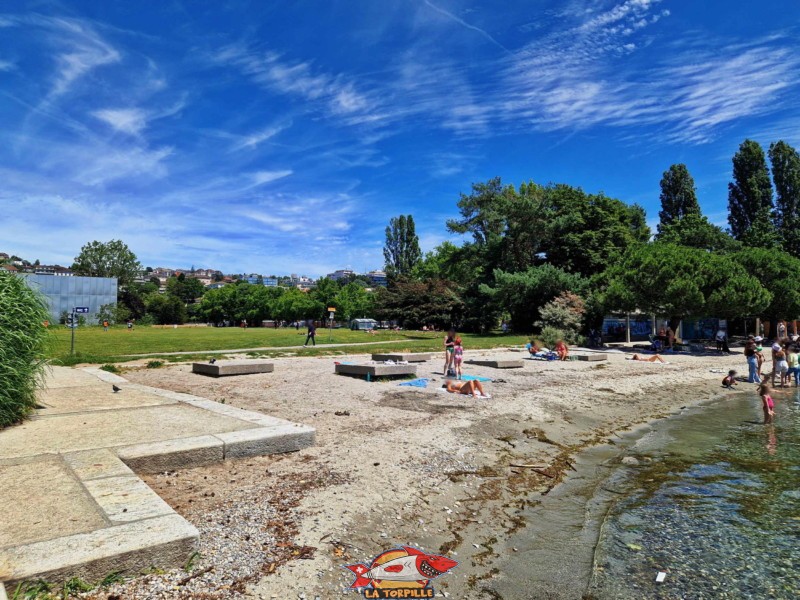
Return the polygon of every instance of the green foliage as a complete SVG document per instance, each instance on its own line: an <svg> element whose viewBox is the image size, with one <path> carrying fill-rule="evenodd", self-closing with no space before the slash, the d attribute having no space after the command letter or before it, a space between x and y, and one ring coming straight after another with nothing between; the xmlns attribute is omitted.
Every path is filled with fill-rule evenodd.
<svg viewBox="0 0 800 600"><path fill-rule="evenodd" d="M385 231L386 240L384 248L385 269L388 276L393 277L405 277L410 275L421 259L421 251L419 245L419 239L415 231L415 223L412 215L402 215L391 218L390 222Z"/></svg>
<svg viewBox="0 0 800 600"><path fill-rule="evenodd" d="M51 318L44 298L27 286L23 278L4 270L0 270L0 428L20 421L32 411L36 403L36 390L43 382L48 339L48 332L43 323Z"/></svg>
<svg viewBox="0 0 800 600"><path fill-rule="evenodd" d="M331 307L335 307L336 298L340 290L340 286L336 281L326 277L318 281L317 285L311 293L312 297L321 304L324 305L324 309Z"/></svg>
<svg viewBox="0 0 800 600"><path fill-rule="evenodd" d="M112 364L105 364L100 367L101 370L116 374L120 373L120 372L119 368Z"/></svg>
<svg viewBox="0 0 800 600"><path fill-rule="evenodd" d="M389 287L380 289L376 292L375 303L375 313L382 320L398 320L405 329L420 328L424 325L434 325L440 328L459 327L463 318L464 304L459 295L455 284L444 280L430 280L422 282L412 280L400 279L390 283Z"/></svg>
<svg viewBox="0 0 800 600"><path fill-rule="evenodd" d="M494 273L494 286L482 285L481 289L491 300L496 307L501 307L510 313L512 327L518 331L528 332L532 330L535 321L539 320L543 306L563 293L568 291L580 294L585 292L588 282L579 275L568 272L548 264L532 267L523 272L511 273L498 270Z"/></svg>
<svg viewBox="0 0 800 600"><path fill-rule="evenodd" d="M108 574L98 583L98 587L105 588L125 581L125 578L121 572L116 572L116 571Z"/></svg>
<svg viewBox="0 0 800 600"><path fill-rule="evenodd" d="M781 248L796 257L800 257L800 156L795 149L784 141L780 141L770 145L769 154L776 194L775 226L781 239Z"/></svg>
<svg viewBox="0 0 800 600"><path fill-rule="evenodd" d="M273 317L279 319L289 321L302 321L319 319L323 318L326 309L331 306L317 300L308 293L302 291L295 288L290 288L277 299L273 306Z"/></svg>
<svg viewBox="0 0 800 600"><path fill-rule="evenodd" d="M153 318L157 324L181 324L185 323L187 316L185 304L180 298L167 294L164 295L156 293L148 296L146 300L146 308L149 316Z"/></svg>
<svg viewBox="0 0 800 600"><path fill-rule="evenodd" d="M94 586L85 582L78 577L73 577L64 583L62 589L62 599L67 600L73 595L92 590Z"/></svg>
<svg viewBox="0 0 800 600"><path fill-rule="evenodd" d="M105 320L112 324L116 322L114 318L115 314L115 310L116 304L105 304L100 307L96 316L98 323L102 324Z"/></svg>
<svg viewBox="0 0 800 600"><path fill-rule="evenodd" d="M72 266L74 274L97 277L116 277L120 286L124 287L130 285L138 275L142 268L135 255L121 240L112 240L106 243L94 241L83 246Z"/></svg>
<svg viewBox="0 0 800 600"><path fill-rule="evenodd" d="M336 296L334 301L334 305L337 309L337 318L349 321L354 318L367 318L372 316L374 311L373 294L366 291L364 287L355 282L352 282L342 287Z"/></svg>
<svg viewBox="0 0 800 600"><path fill-rule="evenodd" d="M586 311L584 301L578 296L570 292L565 292L543 306L540 312L541 319L534 324L542 330L541 336L544 338L556 331L567 344L577 344L581 338L580 333L583 327L583 318Z"/></svg>
<svg viewBox="0 0 800 600"><path fill-rule="evenodd" d="M672 164L668 170L664 172L660 183L661 191L660 197L662 209L659 213L660 222L658 228L659 232L666 226L689 215L700 216L700 208L697 199L694 181L685 164Z"/></svg>
<svg viewBox="0 0 800 600"><path fill-rule="evenodd" d="M774 245L775 233L771 225L773 207L772 188L763 149L756 141L745 140L733 158L733 181L728 186L729 221L731 232L734 238L748 245L757 246Z"/></svg>
<svg viewBox="0 0 800 600"><path fill-rule="evenodd" d="M632 312L636 310L677 319L691 315L696 316L716 315L726 319L758 313L770 303L773 295L761 285L756 277L750 274L729 256L710 253L703 250L672 245L658 242L630 248L619 263L608 271L609 282L605 295L606 312Z"/></svg>
<svg viewBox="0 0 800 600"><path fill-rule="evenodd" d="M541 331L538 337L545 347L552 350L558 341L563 341L569 345L572 344L577 344L581 338L577 334L550 326L545 326Z"/></svg>
<svg viewBox="0 0 800 600"><path fill-rule="evenodd" d="M665 225L659 225L659 231L656 237L656 241L664 243L692 247L714 252L731 252L742 246L721 228L713 224L704 216L699 213L688 213L685 216L678 218Z"/></svg>
<svg viewBox="0 0 800 600"><path fill-rule="evenodd" d="M164 364L164 362L159 360L151 360L146 363L146 368L150 369L154 369L162 367Z"/></svg>
<svg viewBox="0 0 800 600"><path fill-rule="evenodd" d="M800 271L800 259L794 257L787 253L775 249L753 248L745 248L731 256L731 258L747 272L757 277L763 286L771 292L771 302L758 311L754 309L752 314L757 314L774 319L794 319L800 316L800 287L797 282Z"/></svg>
<svg viewBox="0 0 800 600"><path fill-rule="evenodd" d="M52 586L48 583L44 581L35 581L33 582L27 581L18 584L11 596L11 600L36 600L53 598L51 597Z"/></svg>
<svg viewBox="0 0 800 600"><path fill-rule="evenodd" d="M167 293L180 299L185 304L190 304L195 302L195 300L201 298L205 291L205 287L200 280L192 277L187 277L182 273L177 277L172 277L167 280L166 289Z"/></svg>

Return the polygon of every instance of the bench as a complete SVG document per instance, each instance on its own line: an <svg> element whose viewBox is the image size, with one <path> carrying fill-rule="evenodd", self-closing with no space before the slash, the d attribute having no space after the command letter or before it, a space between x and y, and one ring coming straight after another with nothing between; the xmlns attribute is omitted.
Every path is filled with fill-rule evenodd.
<svg viewBox="0 0 800 600"><path fill-rule="evenodd" d="M583 361L596 362L603 361L607 360L607 354L603 353L594 353L588 354L574 355L575 359L579 361Z"/></svg>
<svg viewBox="0 0 800 600"><path fill-rule="evenodd" d="M274 371L274 364L263 360L218 360L214 364L206 363L193 363L191 372L199 374L215 377L265 373L270 373Z"/></svg>
<svg viewBox="0 0 800 600"><path fill-rule="evenodd" d="M465 361L465 364L501 369L520 368L524 366L523 360L515 359L505 359L503 360L471 360Z"/></svg>
<svg viewBox="0 0 800 600"><path fill-rule="evenodd" d="M430 360L432 355L429 353L389 353L385 354L372 354L372 360L380 362L384 361L405 362L424 362Z"/></svg>
<svg viewBox="0 0 800 600"><path fill-rule="evenodd" d="M394 377L411 375L416 376L417 372L417 367L413 365L395 365L377 364L373 365L357 364L335 364L335 374L363 377L370 381L378 377Z"/></svg>

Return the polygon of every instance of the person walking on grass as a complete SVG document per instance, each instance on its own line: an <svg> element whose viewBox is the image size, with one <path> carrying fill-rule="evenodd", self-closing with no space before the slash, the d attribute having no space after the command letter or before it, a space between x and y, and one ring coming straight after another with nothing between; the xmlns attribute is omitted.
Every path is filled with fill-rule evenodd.
<svg viewBox="0 0 800 600"><path fill-rule="evenodd" d="M309 320L308 323L307 337L303 347L307 347L309 339L312 343L314 347L316 344L315 339L316 331L316 327L313 320Z"/></svg>

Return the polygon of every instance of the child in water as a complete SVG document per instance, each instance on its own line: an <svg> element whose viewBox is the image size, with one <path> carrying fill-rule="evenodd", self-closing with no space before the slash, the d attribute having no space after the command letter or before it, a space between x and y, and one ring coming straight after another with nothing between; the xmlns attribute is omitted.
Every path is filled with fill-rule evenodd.
<svg viewBox="0 0 800 600"><path fill-rule="evenodd" d="M761 397L762 407L764 414L764 424L772 423L774 418L774 402L770 395L770 386L766 383L762 383L760 386L758 391Z"/></svg>
<svg viewBox="0 0 800 600"><path fill-rule="evenodd" d="M737 385L737 381L736 381L735 377L737 373L735 370L730 370L727 376L723 379L722 383L723 387L730 389Z"/></svg>
<svg viewBox="0 0 800 600"><path fill-rule="evenodd" d="M455 367L456 379L460 380L462 376L462 370L463 352L462 341L460 337L455 338L455 344L453 354L453 359Z"/></svg>

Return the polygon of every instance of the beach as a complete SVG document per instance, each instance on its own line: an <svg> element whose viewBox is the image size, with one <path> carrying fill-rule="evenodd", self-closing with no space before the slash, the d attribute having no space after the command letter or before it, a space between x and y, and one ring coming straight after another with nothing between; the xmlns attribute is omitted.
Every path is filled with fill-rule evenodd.
<svg viewBox="0 0 800 600"><path fill-rule="evenodd" d="M615 442L621 432L723 394L750 393L758 401L753 384L739 384L739 393L721 389L720 380L730 368L744 369L742 355L668 355L664 364L625 360L629 353L609 353L606 362L549 362L526 360L521 370L466 366L465 373L493 379L485 384L490 400L442 392L442 357L418 365L418 376L430 379L427 388L401 386L402 381L373 381L334 375L334 361L363 362L370 356L275 358L275 373L215 379L192 374L190 364L153 369L133 367L122 374L130 381L201 396L226 404L315 426L317 445L295 454L228 461L218 465L144 477L148 484L201 531L201 546L191 579L185 572L150 574L87 597L107 597L109 590L121 597L152 598L329 598L339 596L354 579L345 564L364 563L391 547L410 545L457 560L460 565L432 582L438 595L466 598L497 597L484 590L485 582L505 576L496 566L517 551L504 543L526 527L523 511L539 502L572 469L575 456L586 447ZM467 358L522 359L524 353L498 350L467 352Z"/></svg>

